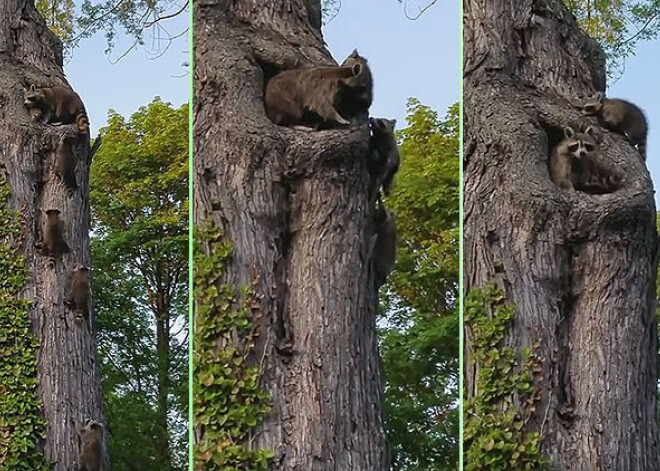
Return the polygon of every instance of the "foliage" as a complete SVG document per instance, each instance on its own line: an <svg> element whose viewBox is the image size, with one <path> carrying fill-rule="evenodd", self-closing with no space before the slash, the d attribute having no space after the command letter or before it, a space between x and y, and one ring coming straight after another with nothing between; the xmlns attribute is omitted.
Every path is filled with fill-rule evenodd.
<svg viewBox="0 0 660 471"><path fill-rule="evenodd" d="M169 47L174 40L187 36L187 27L176 33L170 33L172 20L181 15L188 15L189 0L109 0L98 2L83 0L77 9L73 0L36 0L36 7L45 20L50 29L63 41L67 55L79 44L80 40L88 38L99 32L103 32L107 43L106 53L111 52L116 45L118 29L135 42L129 49L145 45L145 36L150 32L154 50L152 51L156 57ZM169 24L166 29L165 24Z"/></svg>
<svg viewBox="0 0 660 471"><path fill-rule="evenodd" d="M188 104L175 108L156 97L148 106L143 107L127 120L111 110L108 126L101 130L102 144L94 158L90 177L93 237L92 243L94 298L97 317L104 401L110 430L109 449L115 470L146 469L187 469L188 353L187 349L188 277Z"/></svg>
<svg viewBox="0 0 660 471"><path fill-rule="evenodd" d="M580 25L587 34L597 40L603 48L608 58L608 72L610 76L618 76L622 74L626 58L634 54L638 41L649 40L657 37L660 30L660 0L596 0L565 0L566 5L576 17Z"/></svg>
<svg viewBox="0 0 660 471"><path fill-rule="evenodd" d="M35 5L40 14L43 16L49 29L58 37L63 40L67 40L73 37L75 21L75 5L73 0L36 0Z"/></svg>
<svg viewBox="0 0 660 471"><path fill-rule="evenodd" d="M458 460L458 392L459 324L458 309L459 241L459 112L457 104L451 107L445 120L440 120L435 112L413 99L408 104L408 126L400 132L401 167L396 177L393 194L384 203L397 212L397 229L399 241L396 268L384 290L384 310L380 332L385 384L385 425L392 452L393 469L406 471L453 470Z"/></svg>
<svg viewBox="0 0 660 471"><path fill-rule="evenodd" d="M18 212L10 210L7 205L11 193L4 177L0 177L0 469L20 471L45 471L51 468L45 461L40 450L40 444L46 437L46 423L42 413L42 406L37 389L37 360L36 353L38 342L30 329L31 320L28 314L29 301L20 296L30 275L26 267L24 257L19 254L21 229L21 218Z"/></svg>
<svg viewBox="0 0 660 471"><path fill-rule="evenodd" d="M540 454L541 433L525 431L526 418L539 397L540 391L534 384L534 375L539 375L541 371L540 358L528 347L522 348L518 354L513 347L503 346L503 340L515 317L515 306L506 304L504 294L493 284L489 284L484 290L474 289L466 296L464 308L464 321L471 334L473 353L469 361L478 368L476 396L465 402L464 441L466 471L486 470L490 471L527 470L547 469L548 460ZM518 411L513 401L523 404L524 411Z"/></svg>
<svg viewBox="0 0 660 471"><path fill-rule="evenodd" d="M267 394L259 389L259 366L250 366L248 360L254 349L254 333L251 319L258 313L259 305L249 289L244 288L237 292L235 288L221 282L225 267L231 255L232 248L215 227L210 224L196 231L194 257L194 297L196 304L193 367L193 397L194 427L203 429L202 438L194 450L195 467L209 471L266 471L272 454L269 450L254 450L245 445L253 430L270 408Z"/></svg>

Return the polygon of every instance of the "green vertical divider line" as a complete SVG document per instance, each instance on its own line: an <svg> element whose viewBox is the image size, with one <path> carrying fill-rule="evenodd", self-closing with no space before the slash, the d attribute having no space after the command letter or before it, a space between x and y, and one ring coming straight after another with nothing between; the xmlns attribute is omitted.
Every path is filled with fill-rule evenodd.
<svg viewBox="0 0 660 471"><path fill-rule="evenodd" d="M189 200L189 279L189 354L189 423L189 470L192 471L193 467L193 394L192 388L193 356L193 254L193 162L193 96L193 1L191 0L189 11L189 164L189 190L188 194Z"/></svg>
<svg viewBox="0 0 660 471"><path fill-rule="evenodd" d="M463 394L463 359L464 349L463 345L464 341L463 316L464 299L463 284L463 178L463 127L464 123L463 102L463 82L462 78L463 70L463 11L460 7L459 48L459 71L461 79L459 81L459 115L459 121L460 125L459 136L459 229L459 338L459 442L459 470L463 470L464 465L463 460Z"/></svg>

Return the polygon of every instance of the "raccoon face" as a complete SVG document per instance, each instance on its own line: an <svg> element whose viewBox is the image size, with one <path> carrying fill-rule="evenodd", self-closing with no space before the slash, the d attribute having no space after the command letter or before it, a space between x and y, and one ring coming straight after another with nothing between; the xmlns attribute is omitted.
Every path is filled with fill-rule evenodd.
<svg viewBox="0 0 660 471"><path fill-rule="evenodd" d="M589 97L583 106L582 110L585 115L593 116L599 114L603 106L602 102L604 97L602 93L598 92L595 96Z"/></svg>
<svg viewBox="0 0 660 471"><path fill-rule="evenodd" d="M372 128L375 132L380 134L389 133L393 133L395 128L396 123L396 119L374 118L370 118L370 123Z"/></svg>
<svg viewBox="0 0 660 471"><path fill-rule="evenodd" d="M36 88L34 84L28 89L24 89L24 103L26 106L33 107L37 105L42 102L45 98L44 93L40 90Z"/></svg>
<svg viewBox="0 0 660 471"><path fill-rule="evenodd" d="M565 147L571 155L577 159L581 159L594 154L597 149L597 145L593 135L593 129L590 125L583 133L575 133L572 128L566 127L564 131L565 137Z"/></svg>

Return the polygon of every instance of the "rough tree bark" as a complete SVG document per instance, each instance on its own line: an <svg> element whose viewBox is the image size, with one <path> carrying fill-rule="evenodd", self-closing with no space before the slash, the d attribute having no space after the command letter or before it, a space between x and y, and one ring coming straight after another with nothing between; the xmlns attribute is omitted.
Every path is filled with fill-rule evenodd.
<svg viewBox="0 0 660 471"><path fill-rule="evenodd" d="M47 438L44 446L45 458L55 462L55 471L68 471L75 469L79 454L78 438L73 425L73 419L91 418L103 422L101 389L94 336L88 325L76 324L72 311L64 304L68 294L68 283L75 263L80 262L90 265L88 177L90 148L88 136L79 136L75 125L57 126L32 123L23 102L23 88L33 84L45 86L66 84L62 67L62 44L46 27L44 21L35 10L32 0L0 0L0 145L0 163L11 187L11 207L21 212L24 222L23 251L32 276L25 290L25 297L31 301L30 313L34 332L40 345L37 353L39 390L44 405L43 411L48 423ZM56 260L54 267L35 245L40 245L47 209L59 209L64 223L64 235L71 252ZM56 148L65 135L75 139L73 151L79 163L76 171L79 188L71 193L54 174ZM104 460L108 470L107 455Z"/></svg>
<svg viewBox="0 0 660 471"><path fill-rule="evenodd" d="M549 178L548 161L551 147L559 141L563 125L596 124L593 119L583 117L574 105L580 98L605 88L604 57L599 47L579 30L574 19L560 0L464 0L464 108L465 112L464 233L465 293L495 278L516 310L516 318L506 341L514 347L532 346L542 359L541 398L526 427L542 432L542 450L551 460L554 470L657 470L659 461L656 398L656 324L654 315L657 240L653 188L648 171L635 150L618 135L601 131L601 161L624 176L624 186L613 194L597 195L558 189ZM465 377L468 395L473 396L479 371L470 364L471 346L470 331L466 328Z"/></svg>
<svg viewBox="0 0 660 471"><path fill-rule="evenodd" d="M272 470L382 470L387 467L381 415L381 390L375 324L377 294L368 262L369 219L368 197L370 182L366 165L369 127L365 124L348 129L308 132L275 126L264 114L263 97L264 82L277 71L307 65L333 64L320 35L319 1L204 0L196 3L194 11L194 224L212 219L235 245L224 283L253 287L261 303L262 316L256 320L258 334L255 357L263 366L262 384L272 397L273 408L255 433L254 447L274 450ZM196 437L203 437L203 428L196 426Z"/></svg>

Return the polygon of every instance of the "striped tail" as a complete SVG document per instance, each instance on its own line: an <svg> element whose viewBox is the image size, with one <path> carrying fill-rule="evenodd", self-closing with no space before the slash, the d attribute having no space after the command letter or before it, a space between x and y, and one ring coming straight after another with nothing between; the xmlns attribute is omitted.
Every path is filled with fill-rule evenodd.
<svg viewBox="0 0 660 471"><path fill-rule="evenodd" d="M80 134L88 134L89 132L89 122L85 111L83 108L76 116L76 123Z"/></svg>

